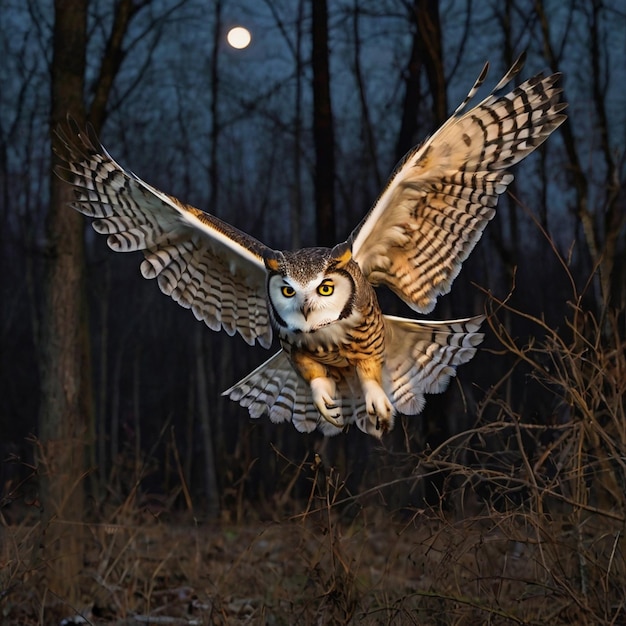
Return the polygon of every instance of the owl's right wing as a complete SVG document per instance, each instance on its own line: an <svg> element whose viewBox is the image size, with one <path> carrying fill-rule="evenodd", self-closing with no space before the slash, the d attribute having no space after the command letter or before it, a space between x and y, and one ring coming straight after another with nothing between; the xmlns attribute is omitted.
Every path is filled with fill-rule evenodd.
<svg viewBox="0 0 626 626"><path fill-rule="evenodd" d="M526 81L509 93L501 96L496 95L521 69L524 60L521 56L487 98L467 112L462 112L486 77L487 65L466 98L450 118L430 139L408 153L398 166L375 204L351 235L353 257L372 284L386 284L415 311L428 314L434 307L437 297L448 292L464 261L476 245L488 221L493 218L498 198L514 178L507 170L537 148L567 118L562 112L566 105L559 101L558 73L545 78L540 74Z"/></svg>
<svg viewBox="0 0 626 626"><path fill-rule="evenodd" d="M183 203L149 185L114 161L89 128L87 133L80 130L74 121L68 119L68 127L56 130L60 142L54 147L65 165L55 167L56 174L75 187L76 200L71 206L85 215L96 218L92 227L99 233L107 235L108 245L115 251L125 252L142 250L145 258L141 265L142 276L156 279L162 292L170 296L183 307L191 309L197 319L202 320L213 330L224 329L230 336L238 332L250 346L256 342L267 348L271 345L272 333L268 315L263 254L269 249L256 239L215 217Z"/></svg>
<svg viewBox="0 0 626 626"><path fill-rule="evenodd" d="M258 418L267 414L273 423L291 421L296 429L301 432L312 432L318 427L327 434L334 434L342 431L323 419L314 406L310 386L296 373L285 351L281 350L222 394L237 402L243 407L248 409L251 418Z"/></svg>
<svg viewBox="0 0 626 626"><path fill-rule="evenodd" d="M285 351L281 350L222 394L237 402L243 407L248 409L251 418L258 418L267 414L273 423L291 422L298 431L310 433L317 429L327 436L332 436L342 432L343 428L335 426L322 417L314 405L310 386L296 373ZM337 423L345 427L354 422L363 431L377 437L381 437L382 432L376 429L375 424L368 415L360 387L354 371L346 370L347 378L343 378L337 382Z"/></svg>

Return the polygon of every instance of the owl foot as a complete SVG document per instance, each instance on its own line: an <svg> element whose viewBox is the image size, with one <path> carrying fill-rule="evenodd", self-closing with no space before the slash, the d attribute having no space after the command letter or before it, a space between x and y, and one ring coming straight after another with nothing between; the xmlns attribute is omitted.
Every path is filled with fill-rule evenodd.
<svg viewBox="0 0 626 626"><path fill-rule="evenodd" d="M370 380L362 380L362 387L365 398L366 409L369 415L376 418L376 429L381 430L383 434L390 430L392 423L393 408L386 394L382 388L376 381Z"/></svg>
<svg viewBox="0 0 626 626"><path fill-rule="evenodd" d="M310 380L310 386L313 398L314 405L325 420L338 428L343 428L345 425L338 421L341 417L341 412L335 402L334 398L336 391L336 384L332 379L324 377L318 377Z"/></svg>

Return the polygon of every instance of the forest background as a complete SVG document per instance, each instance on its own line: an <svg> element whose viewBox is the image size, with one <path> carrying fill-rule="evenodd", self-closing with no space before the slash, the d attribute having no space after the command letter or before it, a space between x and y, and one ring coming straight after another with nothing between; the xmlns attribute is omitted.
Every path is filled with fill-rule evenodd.
<svg viewBox="0 0 626 626"><path fill-rule="evenodd" d="M626 473L625 361L626 255L626 13L620 2L595 0L480 2L473 0L115 0L0 0L0 449L0 518L3 528L37 529L37 535L20 535L4 553L3 610L10 615L14 589L23 590L27 576L42 575L58 600L81 596L79 542L89 524L181 518L239 524L286 520L322 506L344 525L368 513L374 519L435 511L437 520L466 519L486 509L519 525L518 513L539 529L549 499L571 531L571 554L578 583L565 602L585 606L592 624L624 614L624 585L608 583L619 562L623 574ZM277 249L342 241L371 206L404 151L433 132L465 96L486 60L492 64L487 91L525 49L528 56L520 81L538 72L561 72L569 119L540 150L515 169L516 179L448 296L440 299L433 319L490 314L485 346L442 396L429 396L422 416L402 418L382 443L355 430L329 440L257 419L219 394L268 357L262 350L210 331L139 276L139 258L113 254L78 214L66 208L72 192L51 175L53 128L70 113L80 122L90 121L115 159L153 185L238 226ZM592 558L603 597L589 601L592 576L573 555L587 552L582 526L609 542ZM230 49L223 35L239 22L252 31L252 44L244 50ZM396 300L383 293L386 312L407 314ZM567 543L551 526L547 534Z"/></svg>

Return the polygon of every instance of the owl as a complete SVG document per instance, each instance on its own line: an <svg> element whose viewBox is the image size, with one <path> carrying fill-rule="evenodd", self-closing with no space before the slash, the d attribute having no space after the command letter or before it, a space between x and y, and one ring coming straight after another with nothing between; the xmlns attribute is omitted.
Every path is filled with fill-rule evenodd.
<svg viewBox="0 0 626 626"><path fill-rule="evenodd" d="M89 128L84 132L71 120L59 130L56 151L64 163L56 168L57 174L75 187L75 209L92 218L95 232L106 235L109 247L118 252L143 251L142 276L156 279L160 289L213 329L240 334L246 342L269 348L275 336L280 344L279 352L223 393L246 408L254 419L266 413L273 422L290 421L302 433L319 429L326 435L338 434L352 424L377 438L391 429L397 414L418 414L424 406L424 395L442 392L458 366L471 360L484 336L480 331L482 316L446 321L415 320L382 314L374 287L385 284L418 314L432 311L438 296L446 293L495 212L494 207L514 177L507 170L538 147L565 119L557 75L533 77L503 96L499 94L524 65L522 56L486 98L470 110L465 111L488 73L487 63L464 101L434 135L408 152L395 169L382 193L348 239L332 248L313 247L292 251L275 251L239 229L154 188L115 162Z"/></svg>

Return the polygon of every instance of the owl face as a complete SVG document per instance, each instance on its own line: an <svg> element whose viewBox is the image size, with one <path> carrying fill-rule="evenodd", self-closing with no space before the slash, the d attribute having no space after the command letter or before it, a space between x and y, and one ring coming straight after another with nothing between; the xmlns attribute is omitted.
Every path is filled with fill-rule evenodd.
<svg viewBox="0 0 626 626"><path fill-rule="evenodd" d="M355 284L351 275L345 268L351 257L349 248L338 250L339 246L332 250L321 248L312 248L299 251L297 255L287 252L276 252L265 260L268 271L268 296L271 306L272 318L277 327L291 333L311 333L345 318L351 314L354 298Z"/></svg>

